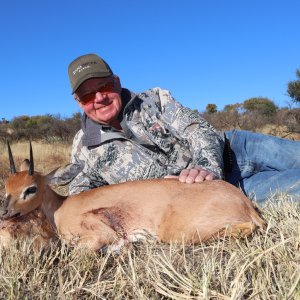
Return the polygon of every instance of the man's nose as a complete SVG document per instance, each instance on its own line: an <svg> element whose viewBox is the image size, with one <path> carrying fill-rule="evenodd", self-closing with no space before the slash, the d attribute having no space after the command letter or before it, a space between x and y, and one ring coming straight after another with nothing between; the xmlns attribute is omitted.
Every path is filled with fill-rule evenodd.
<svg viewBox="0 0 300 300"><path fill-rule="evenodd" d="M106 95L107 94L104 94L98 91L99 92L96 92L95 96L94 101L100 101L104 99Z"/></svg>

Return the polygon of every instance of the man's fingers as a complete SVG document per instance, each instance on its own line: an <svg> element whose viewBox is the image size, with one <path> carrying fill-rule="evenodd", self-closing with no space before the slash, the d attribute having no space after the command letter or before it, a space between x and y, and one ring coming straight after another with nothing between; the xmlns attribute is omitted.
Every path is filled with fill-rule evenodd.
<svg viewBox="0 0 300 300"><path fill-rule="evenodd" d="M213 180L215 177L215 175L211 173L207 173L209 174L205 177L205 180Z"/></svg>
<svg viewBox="0 0 300 300"><path fill-rule="evenodd" d="M195 182L201 182L205 180L213 180L214 175L211 173L207 171L203 170L201 170L195 179Z"/></svg>
<svg viewBox="0 0 300 300"><path fill-rule="evenodd" d="M200 171L196 169L190 169L188 170L184 170L181 172L179 180L182 182L189 183L194 183L196 178L199 174Z"/></svg>
<svg viewBox="0 0 300 300"><path fill-rule="evenodd" d="M213 180L214 178L214 174L201 168L202 167L196 167L192 169L186 169L182 170L178 178L179 178L179 181L185 183L190 183L201 182L205 180ZM175 178L175 177L167 175L165 178Z"/></svg>
<svg viewBox="0 0 300 300"><path fill-rule="evenodd" d="M186 182L186 180L189 175L190 170L186 169L185 169L181 171L179 177L179 181L182 182Z"/></svg>
<svg viewBox="0 0 300 300"><path fill-rule="evenodd" d="M195 179L196 184L197 183L202 182L205 180L205 176L199 174Z"/></svg>
<svg viewBox="0 0 300 300"><path fill-rule="evenodd" d="M201 182L205 180L207 175L208 175L208 172L204 170L201 170L195 179L195 182Z"/></svg>

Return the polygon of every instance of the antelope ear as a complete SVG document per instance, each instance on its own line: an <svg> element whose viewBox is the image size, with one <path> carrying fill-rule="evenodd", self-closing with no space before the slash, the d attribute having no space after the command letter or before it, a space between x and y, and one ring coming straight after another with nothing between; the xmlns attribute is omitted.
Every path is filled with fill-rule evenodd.
<svg viewBox="0 0 300 300"><path fill-rule="evenodd" d="M61 185L59 186L65 185L71 182L83 169L84 165L78 164L68 164L66 165L58 168L52 171L48 174L46 175L47 181L48 184Z"/></svg>
<svg viewBox="0 0 300 300"><path fill-rule="evenodd" d="M30 163L28 159L27 159L23 160L23 161L20 166L20 171L28 171L30 166Z"/></svg>

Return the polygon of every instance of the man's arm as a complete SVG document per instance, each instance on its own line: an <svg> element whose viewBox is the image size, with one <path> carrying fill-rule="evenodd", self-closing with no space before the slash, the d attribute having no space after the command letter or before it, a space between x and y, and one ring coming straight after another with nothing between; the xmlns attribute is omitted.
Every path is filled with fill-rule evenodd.
<svg viewBox="0 0 300 300"><path fill-rule="evenodd" d="M196 112L188 108L184 107L175 100L167 90L162 90L158 88L157 91L160 100L162 117L163 121L170 126L169 130L173 132L174 135L187 140L192 154L192 161L189 169L182 170L179 177L180 181L189 183L198 182L205 180L220 179L223 175L223 158L224 140L211 125Z"/></svg>

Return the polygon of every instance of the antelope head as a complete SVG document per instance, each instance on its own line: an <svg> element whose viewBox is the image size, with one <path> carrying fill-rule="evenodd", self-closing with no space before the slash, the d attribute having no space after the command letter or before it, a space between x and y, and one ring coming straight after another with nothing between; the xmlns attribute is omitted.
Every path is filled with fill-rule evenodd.
<svg viewBox="0 0 300 300"><path fill-rule="evenodd" d="M8 219L14 217L21 216L27 214L35 209L40 206L43 200L43 195L45 188L47 184L45 178L38 173L34 171L34 163L33 161L32 146L30 142L30 159L25 159L22 163L20 167L20 171L18 173L16 170L11 150L9 143L8 144L8 152L10 164L10 175L5 184L6 193L4 203L4 209L0 213L0 218L4 219Z"/></svg>

